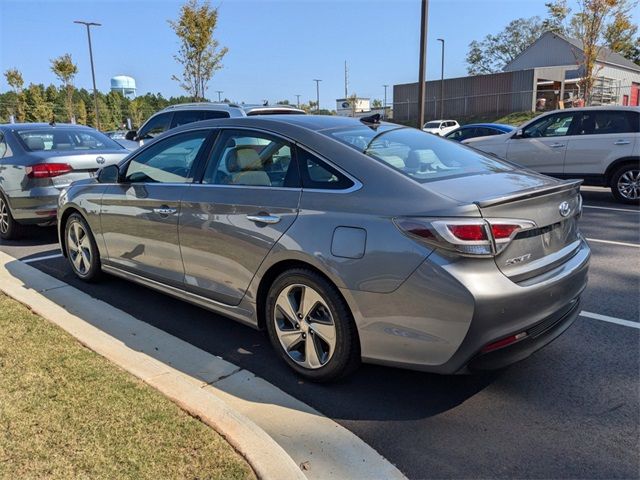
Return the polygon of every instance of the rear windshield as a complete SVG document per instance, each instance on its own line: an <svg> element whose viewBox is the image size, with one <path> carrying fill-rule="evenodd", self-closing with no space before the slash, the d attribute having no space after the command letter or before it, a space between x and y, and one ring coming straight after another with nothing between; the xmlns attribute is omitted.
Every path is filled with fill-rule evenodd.
<svg viewBox="0 0 640 480"><path fill-rule="evenodd" d="M112 149L121 150L123 147L105 135L96 131L81 129L52 127L33 130L17 131L18 135L28 151L86 151L104 149Z"/></svg>
<svg viewBox="0 0 640 480"><path fill-rule="evenodd" d="M454 142L411 128L399 127L391 125L382 125L374 128L365 126L353 128L323 131L323 133L344 143L373 158L386 164L421 183L459 176L511 171L515 169L511 165L490 157Z"/></svg>
<svg viewBox="0 0 640 480"><path fill-rule="evenodd" d="M425 124L423 128L439 128L440 126L440 122L429 122Z"/></svg>

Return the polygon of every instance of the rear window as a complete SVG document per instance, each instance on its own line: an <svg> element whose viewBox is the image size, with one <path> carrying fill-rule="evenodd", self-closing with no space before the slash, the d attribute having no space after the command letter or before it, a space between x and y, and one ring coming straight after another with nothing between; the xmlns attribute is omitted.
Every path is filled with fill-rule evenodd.
<svg viewBox="0 0 640 480"><path fill-rule="evenodd" d="M102 133L95 131L80 129L52 127L33 130L26 130L17 132L25 147L30 151L86 151L108 149L122 150L124 148Z"/></svg>
<svg viewBox="0 0 640 480"><path fill-rule="evenodd" d="M388 165L420 183L459 176L483 174L511 171L515 168L508 164L461 145L412 128L383 125L378 127L370 127L364 126L356 128L333 130L321 132L346 144L371 157Z"/></svg>

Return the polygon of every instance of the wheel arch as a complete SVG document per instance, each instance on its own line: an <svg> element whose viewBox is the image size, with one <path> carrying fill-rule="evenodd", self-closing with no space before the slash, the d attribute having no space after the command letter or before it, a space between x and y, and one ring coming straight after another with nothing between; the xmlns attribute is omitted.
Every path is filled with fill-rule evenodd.
<svg viewBox="0 0 640 480"><path fill-rule="evenodd" d="M74 213L79 214L85 221L89 226L89 223L86 217L82 212L80 208L74 205L70 205L64 210L60 216L58 223L58 236L61 249L61 252L64 257L67 257L66 244L66 239L64 233L66 226L67 219Z"/></svg>
<svg viewBox="0 0 640 480"><path fill-rule="evenodd" d="M623 157L616 160L609 165L606 170L604 175L606 183L606 186L610 186L611 181L614 174L620 167L624 165L629 164L636 162L640 162L640 156L626 156L628 157Z"/></svg>

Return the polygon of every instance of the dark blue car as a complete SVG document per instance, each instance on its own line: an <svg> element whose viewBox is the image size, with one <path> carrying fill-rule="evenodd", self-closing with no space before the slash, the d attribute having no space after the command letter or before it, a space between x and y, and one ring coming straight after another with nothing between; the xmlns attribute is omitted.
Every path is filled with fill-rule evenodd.
<svg viewBox="0 0 640 480"><path fill-rule="evenodd" d="M496 135L512 132L516 127L510 125L494 123L479 123L477 124L471 124L465 125L445 135L445 138L460 142L463 140L471 138Z"/></svg>

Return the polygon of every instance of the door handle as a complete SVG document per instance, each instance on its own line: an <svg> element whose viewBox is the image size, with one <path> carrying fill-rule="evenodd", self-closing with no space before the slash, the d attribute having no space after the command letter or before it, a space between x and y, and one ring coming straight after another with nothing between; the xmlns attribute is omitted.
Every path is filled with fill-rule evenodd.
<svg viewBox="0 0 640 480"><path fill-rule="evenodd" d="M164 206L162 207L153 209L154 213L158 214L162 216L168 216L176 213L177 209Z"/></svg>
<svg viewBox="0 0 640 480"><path fill-rule="evenodd" d="M259 215L247 215L246 218L252 222L270 224L276 224L281 220L279 216L272 215L266 214Z"/></svg>
<svg viewBox="0 0 640 480"><path fill-rule="evenodd" d="M559 143L556 143L548 145L552 148L560 148L565 146L565 144Z"/></svg>
<svg viewBox="0 0 640 480"><path fill-rule="evenodd" d="M622 139L615 142L614 141L614 145L627 145L631 143L629 142L631 141Z"/></svg>

